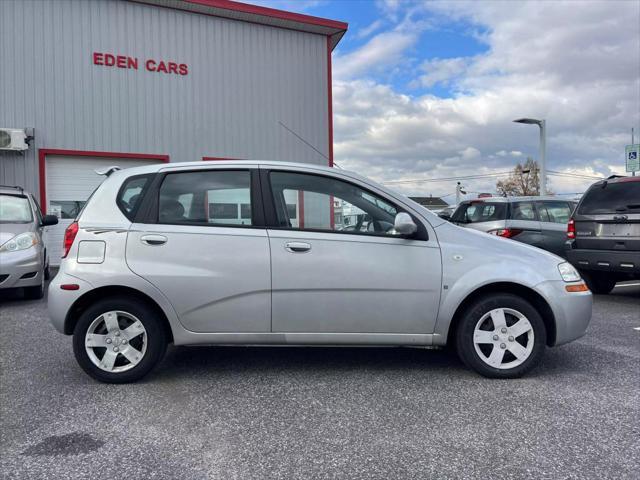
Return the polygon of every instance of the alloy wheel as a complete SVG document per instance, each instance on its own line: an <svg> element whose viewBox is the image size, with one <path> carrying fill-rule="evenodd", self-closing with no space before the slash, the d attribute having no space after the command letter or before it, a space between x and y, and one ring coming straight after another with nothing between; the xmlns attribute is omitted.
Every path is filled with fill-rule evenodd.
<svg viewBox="0 0 640 480"><path fill-rule="evenodd" d="M89 326L85 335L85 350L90 360L103 371L117 373L132 369L142 361L147 349L147 332L142 322L132 314L122 311L108 311L95 318Z"/></svg>
<svg viewBox="0 0 640 480"><path fill-rule="evenodd" d="M475 326L473 338L475 350L482 361L493 368L502 369L508 369L516 367L525 362L530 356L534 346L534 331L531 323L526 316L516 310L508 308L499 308L490 311L483 315Z"/></svg>

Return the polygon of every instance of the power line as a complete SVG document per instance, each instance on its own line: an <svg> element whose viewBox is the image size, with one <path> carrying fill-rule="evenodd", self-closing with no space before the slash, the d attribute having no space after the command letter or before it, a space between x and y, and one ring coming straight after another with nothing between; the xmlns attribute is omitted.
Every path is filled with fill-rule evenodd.
<svg viewBox="0 0 640 480"><path fill-rule="evenodd" d="M411 183L436 182L447 181L462 180L477 179L499 177L504 176L508 176L514 172L500 172L498 173L493 173L483 174L464 176L448 177L438 178L416 179L406 179L394 181L381 182L386 185L391 185Z"/></svg>

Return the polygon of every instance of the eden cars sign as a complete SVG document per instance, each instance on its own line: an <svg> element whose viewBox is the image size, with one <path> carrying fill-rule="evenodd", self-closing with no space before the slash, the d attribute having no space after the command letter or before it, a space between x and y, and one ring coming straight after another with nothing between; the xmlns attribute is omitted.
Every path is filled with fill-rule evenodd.
<svg viewBox="0 0 640 480"><path fill-rule="evenodd" d="M137 70L141 67L150 72L155 72L159 73L172 74L184 76L188 75L188 65L184 63L177 63L172 61L158 60L150 58L140 62L138 58L129 56L98 52L93 52L93 65L118 68L124 69Z"/></svg>

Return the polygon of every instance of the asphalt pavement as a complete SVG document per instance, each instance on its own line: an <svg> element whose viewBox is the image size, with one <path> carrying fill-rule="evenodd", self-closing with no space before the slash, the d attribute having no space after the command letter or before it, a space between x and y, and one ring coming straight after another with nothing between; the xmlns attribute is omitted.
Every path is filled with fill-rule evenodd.
<svg viewBox="0 0 640 480"><path fill-rule="evenodd" d="M487 380L466 369L455 357L445 351L401 348L171 347L161 365L140 384L107 385L94 382L78 368L72 353L71 338L58 334L48 322L45 301L24 301L18 295L0 294L0 477L6 479L93 478L227 479L308 478L433 478L640 479L640 330L640 284L617 287L612 295L595 297L594 317L586 336L572 344L547 350L542 365L520 380Z"/></svg>

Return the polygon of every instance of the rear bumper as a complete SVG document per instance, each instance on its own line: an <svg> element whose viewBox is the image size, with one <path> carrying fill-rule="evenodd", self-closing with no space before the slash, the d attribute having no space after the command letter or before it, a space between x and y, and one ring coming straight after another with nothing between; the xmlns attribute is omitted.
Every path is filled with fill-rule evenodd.
<svg viewBox="0 0 640 480"><path fill-rule="evenodd" d="M576 249L571 248L569 243L566 250L567 258L570 263L580 270L598 271L615 273L628 274L632 276L640 277L640 252L629 252L605 250L598 250Z"/></svg>
<svg viewBox="0 0 640 480"><path fill-rule="evenodd" d="M60 271L51 281L48 288L48 311L50 320L54 327L61 333L65 333L65 324L68 313L75 302L79 298L94 287L92 285L76 277L72 276ZM78 290L64 290L60 287L64 284L76 284L79 286Z"/></svg>
<svg viewBox="0 0 640 480"><path fill-rule="evenodd" d="M554 346L561 345L577 339L584 335L590 322L592 315L592 295L590 291L584 292L570 293L565 290L567 283L561 280L557 281L553 280L544 282L536 286L536 290L547 300L555 316L556 333Z"/></svg>
<svg viewBox="0 0 640 480"><path fill-rule="evenodd" d="M41 252L36 246L22 251L6 252L0 253L0 289L27 287L40 285L43 280L43 264Z"/></svg>

